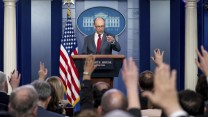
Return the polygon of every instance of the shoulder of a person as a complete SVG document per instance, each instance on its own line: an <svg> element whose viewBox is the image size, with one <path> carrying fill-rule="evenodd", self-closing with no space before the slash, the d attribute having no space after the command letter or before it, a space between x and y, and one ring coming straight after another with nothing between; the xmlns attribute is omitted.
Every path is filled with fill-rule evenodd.
<svg viewBox="0 0 208 117"><path fill-rule="evenodd" d="M47 115L49 117L65 117L63 115L50 111L47 110L42 107L38 106L38 112L37 113L38 117L42 116L45 115L43 116Z"/></svg>
<svg viewBox="0 0 208 117"><path fill-rule="evenodd" d="M50 117L63 117L65 116L60 114L50 111L47 112L50 113Z"/></svg>
<svg viewBox="0 0 208 117"><path fill-rule="evenodd" d="M94 37L95 33L85 36L85 40L86 39L93 37Z"/></svg>

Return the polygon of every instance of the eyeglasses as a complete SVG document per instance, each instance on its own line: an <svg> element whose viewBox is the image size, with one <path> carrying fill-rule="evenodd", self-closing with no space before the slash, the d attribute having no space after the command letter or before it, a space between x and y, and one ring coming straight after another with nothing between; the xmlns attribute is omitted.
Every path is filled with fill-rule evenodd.
<svg viewBox="0 0 208 117"><path fill-rule="evenodd" d="M106 26L102 25L100 26L94 26L97 28L102 28Z"/></svg>

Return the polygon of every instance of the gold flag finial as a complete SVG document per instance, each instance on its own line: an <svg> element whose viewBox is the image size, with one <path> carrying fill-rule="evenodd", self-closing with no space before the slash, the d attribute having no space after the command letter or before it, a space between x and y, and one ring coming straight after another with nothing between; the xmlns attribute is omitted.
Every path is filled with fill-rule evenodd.
<svg viewBox="0 0 208 117"><path fill-rule="evenodd" d="M75 0L64 0L64 6L66 4L70 5L70 3L74 5L75 4Z"/></svg>
<svg viewBox="0 0 208 117"><path fill-rule="evenodd" d="M67 4L68 6L67 15L70 16L71 14L70 8L70 4L74 4L73 5L75 4L75 0L64 0L64 5Z"/></svg>

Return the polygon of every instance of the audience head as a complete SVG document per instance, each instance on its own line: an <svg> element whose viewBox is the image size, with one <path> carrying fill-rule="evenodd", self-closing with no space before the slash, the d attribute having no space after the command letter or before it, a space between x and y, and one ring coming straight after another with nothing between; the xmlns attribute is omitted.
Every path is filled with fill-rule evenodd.
<svg viewBox="0 0 208 117"><path fill-rule="evenodd" d="M94 105L95 109L96 108L101 104L101 100L103 95L106 91L110 89L110 85L108 83L104 82L98 82L94 84L93 87L93 91Z"/></svg>
<svg viewBox="0 0 208 117"><path fill-rule="evenodd" d="M39 98L39 102L44 103L44 104L40 105L42 104L38 103L39 106L41 106L46 109L51 98L51 87L48 83L44 81L37 80L33 82L32 83L32 84L36 90L38 94Z"/></svg>
<svg viewBox="0 0 208 117"><path fill-rule="evenodd" d="M98 17L94 19L94 27L96 31L98 34L102 34L104 31L105 25L105 21L102 17Z"/></svg>
<svg viewBox="0 0 208 117"><path fill-rule="evenodd" d="M10 96L9 110L13 115L14 113L15 117L21 117L36 116L37 108L38 95L35 89L30 85L26 85L24 86L19 87L15 89L14 89Z"/></svg>
<svg viewBox="0 0 208 117"><path fill-rule="evenodd" d="M59 77L55 76L52 76L48 78L47 77L46 82L47 82L52 85L55 89L56 94L57 93L59 101L64 99L64 87L62 83L62 82Z"/></svg>
<svg viewBox="0 0 208 117"><path fill-rule="evenodd" d="M141 73L140 72L139 80L139 84L142 90L148 91L152 91L154 86L153 83L154 74L150 71L145 71Z"/></svg>
<svg viewBox="0 0 208 117"><path fill-rule="evenodd" d="M170 69L169 65L165 64L161 64L160 66L156 67L154 77L154 91L145 91L141 94L144 96L148 98L153 104L158 106L158 107L162 108L165 113L167 116L171 116L174 113L182 110L178 100L178 95L176 88L176 78L177 74L176 70L170 70ZM184 115L186 115L185 112Z"/></svg>
<svg viewBox="0 0 208 117"><path fill-rule="evenodd" d="M204 102L202 96L197 93L193 92L195 91L188 90L184 90L180 92L179 93L179 101L183 109L190 115L196 116L197 115L202 115L204 112Z"/></svg>
<svg viewBox="0 0 208 117"><path fill-rule="evenodd" d="M0 73L0 91L3 91L8 92L7 81L6 73L5 75L1 70Z"/></svg>
<svg viewBox="0 0 208 117"><path fill-rule="evenodd" d="M110 85L108 83L104 82L98 82L93 85L93 89L95 89L101 91L104 89L110 89Z"/></svg>
<svg viewBox="0 0 208 117"><path fill-rule="evenodd" d="M154 82L154 76L153 72L146 70L147 71L142 71L144 72L140 73L139 78L139 85L141 89L141 91L153 91L154 85L153 80ZM148 109L159 108L154 105L148 100L144 97L141 97L140 100L142 101L141 104L141 108L143 109L150 108Z"/></svg>
<svg viewBox="0 0 208 117"><path fill-rule="evenodd" d="M116 89L111 89L106 92L104 94L102 98L101 105L99 108L100 109L99 112L104 115L105 114L113 110L119 109L120 110L126 110L128 106L128 103L126 98L121 91L120 91Z"/></svg>
<svg viewBox="0 0 208 117"><path fill-rule="evenodd" d="M49 83L49 84L51 87L51 98L48 105L47 110L61 114L63 113L63 109L59 106L59 100L57 95L57 91L56 93L55 89L53 85Z"/></svg>

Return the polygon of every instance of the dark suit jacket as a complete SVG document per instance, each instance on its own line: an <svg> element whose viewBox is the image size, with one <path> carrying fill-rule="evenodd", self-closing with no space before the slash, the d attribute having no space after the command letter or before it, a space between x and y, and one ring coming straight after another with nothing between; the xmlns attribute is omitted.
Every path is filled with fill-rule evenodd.
<svg viewBox="0 0 208 117"><path fill-rule="evenodd" d="M3 111L8 111L8 105L0 103L0 112Z"/></svg>
<svg viewBox="0 0 208 117"><path fill-rule="evenodd" d="M49 111L48 111L45 109L39 106L38 105L37 116L38 117L65 117L63 115Z"/></svg>
<svg viewBox="0 0 208 117"><path fill-rule="evenodd" d="M8 95L4 92L0 92L0 111L4 110L7 111L8 110L9 96L10 95Z"/></svg>
<svg viewBox="0 0 208 117"><path fill-rule="evenodd" d="M9 101L9 95L8 95L4 92L0 92L0 103L7 105L8 105Z"/></svg>
<svg viewBox="0 0 208 117"><path fill-rule="evenodd" d="M95 32L94 34L90 35L86 37L85 36L84 44L82 50L82 54L112 54L112 50L118 51L118 53L121 49L119 43L115 40L114 44L112 44L108 42L107 43L106 35L107 37L107 33L105 33L103 34L101 46L100 53L98 53L96 47L94 39ZM112 36L111 34L110 36Z"/></svg>
<svg viewBox="0 0 208 117"><path fill-rule="evenodd" d="M94 108L93 89L93 84L91 80L83 80L81 86L80 97L80 101L81 111L87 109L92 109Z"/></svg>

